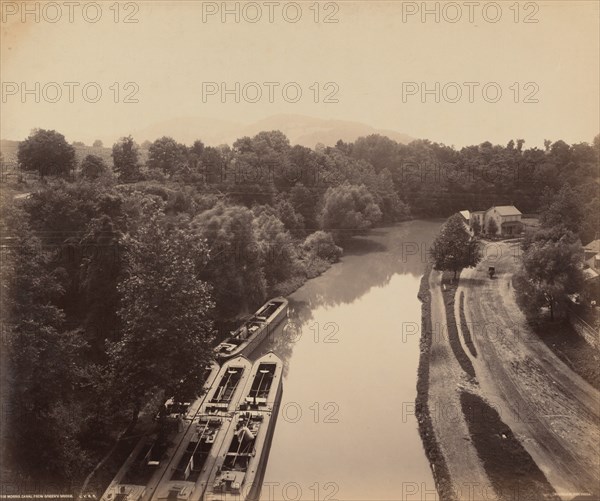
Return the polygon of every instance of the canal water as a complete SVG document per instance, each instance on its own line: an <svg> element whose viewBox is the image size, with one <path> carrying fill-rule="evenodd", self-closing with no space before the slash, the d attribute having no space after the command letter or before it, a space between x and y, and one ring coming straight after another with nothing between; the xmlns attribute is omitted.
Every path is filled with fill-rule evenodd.
<svg viewBox="0 0 600 501"><path fill-rule="evenodd" d="M441 224L431 221L410 221L393 227L379 228L362 237L356 237L346 249L342 260L322 275L308 282L290 296L290 319L284 328L284 324L256 350L253 359L272 349L284 360L284 391L261 495L262 501L287 500L379 500L398 499L417 488L424 495L423 488L432 489L434 484L418 431L414 410L419 349L421 306L417 294L427 258L426 254Z"/></svg>

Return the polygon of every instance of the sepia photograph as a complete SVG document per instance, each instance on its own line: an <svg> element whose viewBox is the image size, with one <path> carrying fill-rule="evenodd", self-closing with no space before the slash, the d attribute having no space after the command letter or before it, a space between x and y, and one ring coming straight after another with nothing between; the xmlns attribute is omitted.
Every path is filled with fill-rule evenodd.
<svg viewBox="0 0 600 501"><path fill-rule="evenodd" d="M600 501L600 0L295 0L14 0L0 0L0 501Z"/></svg>

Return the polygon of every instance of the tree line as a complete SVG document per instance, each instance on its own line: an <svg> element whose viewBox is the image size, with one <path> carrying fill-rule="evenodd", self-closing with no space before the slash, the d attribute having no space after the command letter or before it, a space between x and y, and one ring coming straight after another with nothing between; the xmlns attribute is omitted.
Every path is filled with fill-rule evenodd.
<svg viewBox="0 0 600 501"><path fill-rule="evenodd" d="M567 181L581 203L580 239L591 235L598 201L589 183L597 186L598 174L593 168L599 141L570 146L559 140L544 149L524 149L521 139L504 147L488 143L459 150L423 140L404 145L376 135L329 147L307 148L291 144L282 132L272 131L238 139L231 146L207 147L199 140L188 147L167 136L141 147L130 137L121 138L110 150L110 162L101 155L89 155L77 163L74 149L58 131L36 130L18 146L18 163L23 170L38 172L41 182L30 184L28 197L2 201L6 209L2 224L5 233L2 308L10 372L9 459L23 475L38 479L81 479L125 427L135 422L140 412L159 395L189 398L201 388L203 371L215 342L269 297L290 292L340 259L346 241L377 225L390 224L417 216L445 216L462 208L476 209L511 199L525 211L536 211L546 200L540 192L556 193Z"/></svg>

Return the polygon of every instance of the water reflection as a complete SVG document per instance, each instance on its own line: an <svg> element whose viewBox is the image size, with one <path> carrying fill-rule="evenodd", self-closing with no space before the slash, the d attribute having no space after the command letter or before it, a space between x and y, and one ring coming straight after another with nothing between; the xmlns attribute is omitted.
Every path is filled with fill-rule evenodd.
<svg viewBox="0 0 600 501"><path fill-rule="evenodd" d="M410 274L416 276L421 276L432 239L432 229L434 234L439 226L437 222L424 222L413 221L394 227L375 230L367 237L357 237L346 247L341 265L335 266L317 279L310 282L309 287L303 287L306 298L310 308L323 305L330 306L354 302L372 288L386 285L394 274Z"/></svg>
<svg viewBox="0 0 600 501"><path fill-rule="evenodd" d="M319 277L311 280L289 297L290 314L288 324L280 325L255 353L253 359L272 349L284 362L284 395L271 450L262 500L285 499L399 499L403 483L424 482L430 488L434 486L419 436L413 409L419 351L418 332L403 329L405 324L420 325L420 303L416 297L428 250L441 222L413 221L394 227L378 229L367 236L357 238L346 248L343 260Z"/></svg>
<svg viewBox="0 0 600 501"><path fill-rule="evenodd" d="M422 221L416 220L389 227L372 230L368 236L356 237L345 247L342 262L334 266L322 275L310 281L289 297L289 319L287 324L280 324L253 356L257 357L271 350L277 353L287 365L293 346L298 340L298 332L313 318L312 311L322 306L329 307L353 303L374 287L384 287L395 274L407 274L417 277L421 277L426 263L429 258L428 250L443 221Z"/></svg>

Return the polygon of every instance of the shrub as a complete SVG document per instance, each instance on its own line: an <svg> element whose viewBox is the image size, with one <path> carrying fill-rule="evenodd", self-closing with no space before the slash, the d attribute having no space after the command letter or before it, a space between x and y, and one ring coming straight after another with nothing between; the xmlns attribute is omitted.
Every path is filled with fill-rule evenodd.
<svg viewBox="0 0 600 501"><path fill-rule="evenodd" d="M320 258L328 260L330 262L337 262L341 256L343 252L342 248L336 245L331 234L323 231L316 231L307 237L302 245L303 250L311 253Z"/></svg>

